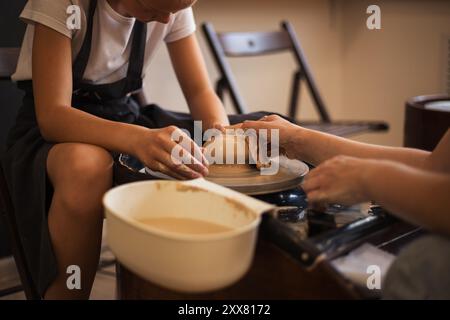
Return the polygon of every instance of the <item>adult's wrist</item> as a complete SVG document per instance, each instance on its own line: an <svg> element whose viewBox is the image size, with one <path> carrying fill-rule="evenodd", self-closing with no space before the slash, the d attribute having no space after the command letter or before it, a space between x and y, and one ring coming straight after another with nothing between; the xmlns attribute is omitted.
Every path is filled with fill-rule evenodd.
<svg viewBox="0 0 450 320"><path fill-rule="evenodd" d="M362 190L365 190L365 194L368 199L372 200L376 200L378 196L377 191L379 182L385 183L389 173L393 168L394 163L386 160L371 159L369 160L363 160L367 163L361 172L360 178L360 183Z"/></svg>
<svg viewBox="0 0 450 320"><path fill-rule="evenodd" d="M309 134L307 129L300 127L296 126L286 130L285 134L284 143L281 144L285 149L286 153L289 158L302 159L304 158L303 149L304 151L308 140L308 134Z"/></svg>

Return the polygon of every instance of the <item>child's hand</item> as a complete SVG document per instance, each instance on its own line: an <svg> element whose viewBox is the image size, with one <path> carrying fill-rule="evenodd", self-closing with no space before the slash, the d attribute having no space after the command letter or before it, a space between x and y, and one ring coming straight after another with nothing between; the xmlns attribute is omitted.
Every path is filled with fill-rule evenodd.
<svg viewBox="0 0 450 320"><path fill-rule="evenodd" d="M340 204L345 205L352 205L368 201L370 201L368 194L367 186L369 182L369 173L374 171L380 169L379 162L374 160L362 159L344 156L338 156L325 162L312 171L304 180L302 187L307 194L309 203L313 205Z"/></svg>
<svg viewBox="0 0 450 320"><path fill-rule="evenodd" d="M199 178L208 175L207 161L203 154L202 149L198 146L182 131L178 128L174 126L170 126L162 129L152 129L148 131L138 139L138 145L134 148L136 151L136 155L146 166L155 171L158 171L181 180ZM172 158L172 153L175 148L180 149L180 145L184 154L183 163L175 163ZM181 137L181 141L174 141L172 137ZM185 146L191 146L186 148Z"/></svg>

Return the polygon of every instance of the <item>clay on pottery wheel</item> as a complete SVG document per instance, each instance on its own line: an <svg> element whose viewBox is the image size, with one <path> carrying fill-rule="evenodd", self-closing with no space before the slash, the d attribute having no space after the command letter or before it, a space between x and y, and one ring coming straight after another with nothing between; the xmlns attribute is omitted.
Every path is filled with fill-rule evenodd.
<svg viewBox="0 0 450 320"><path fill-rule="evenodd" d="M228 175L238 177L242 174L245 176L247 174L251 171L257 171L263 168L270 167L271 163L263 163L256 159L258 158L258 147L255 145L250 147L249 137L241 134L225 134L213 137L212 140L205 143L204 148L206 149L205 154L208 160L211 165L209 171L212 176L221 176ZM233 152L229 159L227 164L227 153L230 153ZM220 152L219 153L216 158L216 152ZM222 157L219 156L221 152Z"/></svg>
<svg viewBox="0 0 450 320"><path fill-rule="evenodd" d="M229 170L235 172L249 167L249 146L248 139L243 135L238 135L224 134L222 135L213 137L211 141L206 142L204 146L205 150L205 155L210 163L212 170L216 166L220 167L223 170Z"/></svg>
<svg viewBox="0 0 450 320"><path fill-rule="evenodd" d="M270 165L277 161L278 165L278 171L273 174L265 175L260 170L264 165L253 164L258 152L257 147L253 148L245 136L229 135L225 134L221 136L217 136L204 145L206 157L210 163L209 170L209 174L205 179L215 183L249 195L254 195L272 193L290 189L297 187L301 182L309 169L307 165L299 161L296 168L280 166L280 158L274 160L270 160ZM229 150L234 154L234 164L226 164L226 155ZM245 159L246 164L235 164L239 156ZM216 158L215 152L220 152ZM216 159L218 163L214 162Z"/></svg>

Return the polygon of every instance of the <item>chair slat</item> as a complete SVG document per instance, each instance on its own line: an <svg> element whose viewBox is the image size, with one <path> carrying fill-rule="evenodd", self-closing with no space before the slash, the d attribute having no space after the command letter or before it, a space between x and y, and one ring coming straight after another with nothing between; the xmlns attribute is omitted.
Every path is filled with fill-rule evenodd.
<svg viewBox="0 0 450 320"><path fill-rule="evenodd" d="M244 114L248 109L238 87L227 57L251 57L280 52L285 50L293 53L297 63L297 68L294 73L291 89L291 94L288 116L292 119L296 119L300 97L300 87L304 83L320 117L319 121L306 123L302 121L302 125L341 136L348 136L365 132L379 132L389 130L389 125L382 121L356 121L350 122L332 121L331 117L319 91L300 42L292 25L287 21L282 21L280 31L272 32L216 32L212 24L207 22L201 26L212 54L220 73L216 88L219 97L223 100L225 91L229 93L235 109L238 114Z"/></svg>
<svg viewBox="0 0 450 320"><path fill-rule="evenodd" d="M291 49L293 46L288 34L284 31L277 31L275 32L242 32L220 33L218 36L222 45L225 55L230 57L249 56L254 56L267 54Z"/></svg>

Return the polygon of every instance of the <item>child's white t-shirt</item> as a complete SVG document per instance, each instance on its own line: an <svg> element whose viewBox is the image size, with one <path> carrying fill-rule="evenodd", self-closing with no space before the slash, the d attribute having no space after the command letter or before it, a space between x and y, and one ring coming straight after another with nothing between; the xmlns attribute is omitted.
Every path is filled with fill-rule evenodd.
<svg viewBox="0 0 450 320"><path fill-rule="evenodd" d="M95 84L112 83L126 77L132 41L132 30L136 19L122 16L113 9L106 0L98 0L98 6L94 18L92 45L90 57L84 76L85 81ZM13 81L32 80L32 49L34 33L34 23L39 23L55 30L72 39L72 57L74 61L81 48L86 34L87 24L86 17L89 11L89 0L29 0L20 16L28 24L24 38L16 72L12 77ZM147 24L147 38L143 76L143 78L153 56L159 45L164 42L168 43L182 39L194 33L196 29L192 8L187 8L172 15L168 24L164 24L157 22L151 22ZM67 26L67 21L70 16L67 12L68 7L72 5L78 5L81 11L81 30L70 30ZM50 52L48 59L52 59Z"/></svg>

